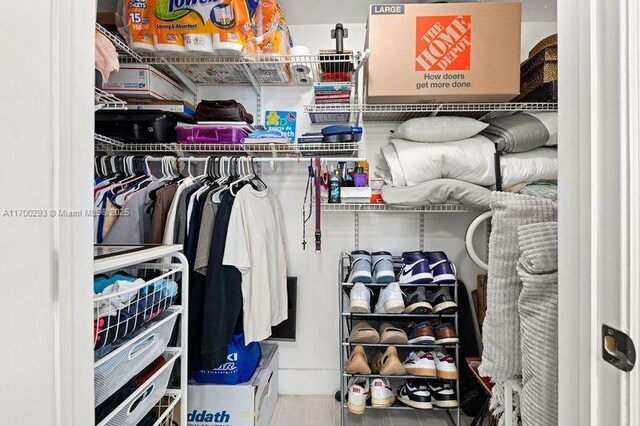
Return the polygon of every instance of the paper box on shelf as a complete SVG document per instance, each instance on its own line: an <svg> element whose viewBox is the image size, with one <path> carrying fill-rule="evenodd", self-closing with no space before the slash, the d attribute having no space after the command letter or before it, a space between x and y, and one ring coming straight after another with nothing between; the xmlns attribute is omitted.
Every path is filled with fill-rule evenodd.
<svg viewBox="0 0 640 426"><path fill-rule="evenodd" d="M510 100L520 93L520 57L521 3L452 3L448 4L417 4L371 5L367 24L366 47L371 50L371 55L365 66L365 76L367 84L367 103L481 102L501 102Z"/></svg>
<svg viewBox="0 0 640 426"><path fill-rule="evenodd" d="M183 101L185 97L185 92L180 85L161 72L149 65L133 64L121 64L120 69L117 73L112 74L107 82L103 84L103 89L108 92L116 95L129 96L167 100L174 100Z"/></svg>
<svg viewBox="0 0 640 426"><path fill-rule="evenodd" d="M268 426L274 413L278 397L278 346L274 344L262 344L262 358L257 369L249 382L236 385L215 385L190 383L188 387L188 426Z"/></svg>

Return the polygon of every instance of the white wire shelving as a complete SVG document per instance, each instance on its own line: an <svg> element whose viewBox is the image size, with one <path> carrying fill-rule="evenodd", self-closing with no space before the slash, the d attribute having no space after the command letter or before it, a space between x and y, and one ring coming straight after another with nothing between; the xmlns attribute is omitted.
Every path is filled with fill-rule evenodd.
<svg viewBox="0 0 640 426"><path fill-rule="evenodd" d="M542 112L547 111L557 111L557 103L547 102L508 102L504 103L439 103L417 104L342 104L304 105L304 112L309 113L312 123L336 123L357 121L357 117L361 117L363 121L376 122L394 122L405 121L412 118L437 115L438 114L473 114L474 116L493 115L526 111Z"/></svg>
<svg viewBox="0 0 640 426"><path fill-rule="evenodd" d="M113 95L102 90L98 88L94 88L94 97L95 111L102 110L123 110L127 109L126 105L127 103Z"/></svg>
<svg viewBox="0 0 640 426"><path fill-rule="evenodd" d="M96 151L112 153L175 153L181 156L185 154L232 155L249 155L257 157L266 157L274 160L319 157L344 157L350 159L344 161L350 161L354 157L358 157L361 142L326 143L309 143L305 144L287 143L278 144L272 143L213 144L152 143L120 143L116 145L100 141L96 146Z"/></svg>
<svg viewBox="0 0 640 426"><path fill-rule="evenodd" d="M257 88L263 86L311 85L324 80L329 76L332 81L336 79L354 82L354 76L367 59L369 54L358 52L349 52L341 54L325 52L309 55L248 55L222 56L211 54L194 54L158 53L154 55L141 54L131 49L121 37L96 24L96 29L114 43L119 55L119 61L123 64L149 64L175 76L180 80L185 77L195 84L210 85L252 85Z"/></svg>
<svg viewBox="0 0 640 426"><path fill-rule="evenodd" d="M94 140L96 143L96 147L101 146L105 148L104 150L109 150L114 149L121 148L125 145L123 142L101 135L94 132Z"/></svg>
<svg viewBox="0 0 640 426"><path fill-rule="evenodd" d="M460 204L438 204L416 207L397 207L386 204L366 203L346 203L321 203L321 210L324 212L353 212L408 213L457 213L465 213L474 211Z"/></svg>

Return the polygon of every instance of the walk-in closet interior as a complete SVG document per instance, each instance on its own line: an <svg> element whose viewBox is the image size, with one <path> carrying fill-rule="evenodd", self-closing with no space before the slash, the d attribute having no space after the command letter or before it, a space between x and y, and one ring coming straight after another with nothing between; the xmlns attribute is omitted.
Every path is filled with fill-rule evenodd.
<svg viewBox="0 0 640 426"><path fill-rule="evenodd" d="M50 8L56 23L47 28L57 46L53 57L41 56L52 83L68 89L46 95L48 117L75 111L82 118L57 128L52 150L31 153L40 163L8 153L7 161L22 161L24 174L36 174L58 189L48 194L48 209L21 210L36 203L37 190L3 212L9 238L25 249L18 227L39 226L36 217L55 219L40 231L62 259L33 272L35 278L55 277L49 289L62 300L33 319L74 328L66 345L55 339L45 344L63 370L37 365L51 385L46 392L82 394L72 403L87 405L68 418L65 398L44 402L56 425L111 426L461 425L559 425L558 199L579 190L559 180L562 146L559 90L577 82L558 72L563 42L576 38L577 26L565 40L555 0L467 1L153 0L87 0L92 10ZM53 69L78 60L79 51L94 57L58 76ZM72 133L93 131L93 140L78 148ZM2 176L2 180L21 187L20 176ZM47 424L42 413L23 424ZM28 297L13 288L6 300ZM34 257L45 250L32 240ZM49 156L57 173L44 167ZM80 367L92 364L89 379ZM20 372L6 372L16 381Z"/></svg>

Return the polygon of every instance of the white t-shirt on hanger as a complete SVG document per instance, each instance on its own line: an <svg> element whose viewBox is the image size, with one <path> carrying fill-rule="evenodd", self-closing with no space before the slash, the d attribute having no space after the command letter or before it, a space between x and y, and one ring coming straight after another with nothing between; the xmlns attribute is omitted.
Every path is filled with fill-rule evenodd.
<svg viewBox="0 0 640 426"><path fill-rule="evenodd" d="M237 267L242 275L242 284L245 344L266 339L271 335L271 327L287 319L287 273L281 208L278 199L268 188L262 191L257 191L248 184L238 192L234 202L228 228L223 264Z"/></svg>

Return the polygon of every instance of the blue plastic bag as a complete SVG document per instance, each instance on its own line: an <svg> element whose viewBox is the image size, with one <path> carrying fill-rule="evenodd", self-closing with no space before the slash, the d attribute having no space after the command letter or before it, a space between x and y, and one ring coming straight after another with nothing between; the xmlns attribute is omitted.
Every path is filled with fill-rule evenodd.
<svg viewBox="0 0 640 426"><path fill-rule="evenodd" d="M249 381L253 375L262 357L261 349L259 343L253 342L246 346L244 344L244 333L237 333L232 336L228 345L228 349L227 362L213 370L202 370L194 373L194 378L196 382L206 384L220 384L233 385Z"/></svg>

